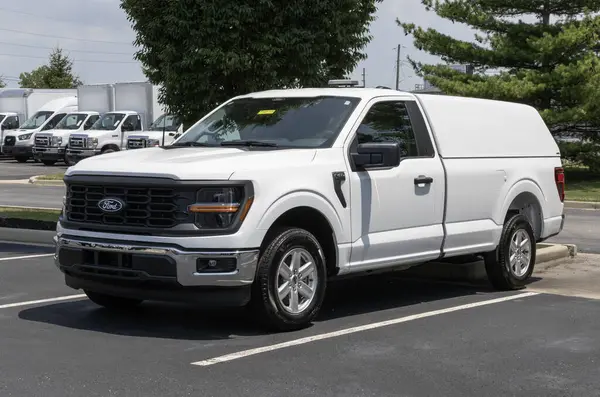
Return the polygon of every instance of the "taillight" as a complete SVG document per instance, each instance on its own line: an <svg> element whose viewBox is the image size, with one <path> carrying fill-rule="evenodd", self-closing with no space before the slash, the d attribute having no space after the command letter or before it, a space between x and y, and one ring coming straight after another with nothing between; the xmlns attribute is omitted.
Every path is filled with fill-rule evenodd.
<svg viewBox="0 0 600 397"><path fill-rule="evenodd" d="M560 167L556 167L555 170L555 180L559 196L561 202L564 202L565 196L565 180L564 169Z"/></svg>

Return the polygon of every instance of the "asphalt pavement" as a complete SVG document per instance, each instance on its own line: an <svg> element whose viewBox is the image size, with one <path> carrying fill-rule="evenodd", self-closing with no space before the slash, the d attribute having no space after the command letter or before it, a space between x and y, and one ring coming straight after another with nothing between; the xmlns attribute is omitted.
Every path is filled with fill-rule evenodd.
<svg viewBox="0 0 600 397"><path fill-rule="evenodd" d="M408 279L387 275L350 280L330 285L329 295L320 317L311 328L293 333L267 334L256 326L248 310L207 311L184 305L147 303L131 312L114 313L98 307L65 285L59 271L53 266L51 249L0 244L0 396L128 396L159 397L194 395L199 396L472 396L597 396L600 385L597 362L600 356L600 306L598 300L569 296L572 285L559 287L565 296L539 293L535 286L543 283L543 274L527 289L516 292L495 292L484 286L464 286ZM600 280L599 257L587 257L592 270L586 276Z"/></svg>
<svg viewBox="0 0 600 397"><path fill-rule="evenodd" d="M29 207L56 208L60 209L62 205L62 198L65 194L65 186L49 186L29 184L0 184L0 206L22 206Z"/></svg>
<svg viewBox="0 0 600 397"><path fill-rule="evenodd" d="M30 160L26 163L19 163L15 160L10 159L6 160L0 160L0 180L23 180L28 179L33 176L51 174L63 172L69 167L63 163L58 163L54 166L49 167L44 165L41 163L36 163L32 160Z"/></svg>

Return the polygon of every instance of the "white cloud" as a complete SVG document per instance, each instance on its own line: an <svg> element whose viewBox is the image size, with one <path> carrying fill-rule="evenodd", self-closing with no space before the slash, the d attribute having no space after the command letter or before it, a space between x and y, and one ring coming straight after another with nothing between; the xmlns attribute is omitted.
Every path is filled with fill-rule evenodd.
<svg viewBox="0 0 600 397"><path fill-rule="evenodd" d="M0 75L7 76L9 85L16 86L17 82L14 78L24 71L29 71L46 62L49 49L31 48L25 46L53 47L57 45L73 51L69 54L75 60L74 69L86 83L102 83L118 81L137 81L145 79L138 64L133 61L134 48L132 44L135 36L118 0L29 0L26 6L17 2L0 2L0 13L3 17L0 33L0 54L9 54L0 56ZM403 30L395 23L396 18L425 27L434 27L461 39L472 39L472 32L467 27L442 20L432 12L427 12L419 0L386 0L378 6L377 20L370 27L374 38L367 48L368 59L360 63L353 77L360 80L363 66L366 70L367 86L385 85L393 87L395 83L396 44L403 44L403 60L408 55L422 61L433 62L437 59L418 52L412 45L412 37L404 35ZM412 89L419 81L408 64L402 67L401 89ZM98 53L76 52L78 50L94 51ZM35 35L23 34L15 31L35 33Z"/></svg>

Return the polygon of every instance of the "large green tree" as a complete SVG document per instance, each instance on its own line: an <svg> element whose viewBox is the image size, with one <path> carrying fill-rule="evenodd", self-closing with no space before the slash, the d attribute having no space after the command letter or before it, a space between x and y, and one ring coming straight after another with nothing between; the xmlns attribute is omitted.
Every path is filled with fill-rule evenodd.
<svg viewBox="0 0 600 397"><path fill-rule="evenodd" d="M73 61L67 55L63 54L63 50L59 48L55 48L49 56L49 61L47 65L43 65L30 72L25 72L20 74L20 80L19 85L23 88L49 88L53 89L62 88L75 88L83 83L78 76L73 73Z"/></svg>
<svg viewBox="0 0 600 397"><path fill-rule="evenodd" d="M321 86L330 78L342 78L352 71L365 56L363 49L370 40L369 26L379 0L292 0L284 1L262 0L189 0L185 1L145 0L122 0L121 4L137 34L135 44L140 48L135 57L142 63L145 74L152 83L163 85L159 98L172 111L188 122L193 122L215 106L233 96L259 90L298 86Z"/></svg>
<svg viewBox="0 0 600 397"><path fill-rule="evenodd" d="M406 21L397 21L407 35L413 35L416 48L440 57L446 64L425 64L409 60L418 74L422 76L447 94L505 100L529 104L537 108L554 134L577 135L584 138L597 139L600 128L600 108L593 98L597 96L598 89L593 82L598 80L598 60L597 51L600 40L600 17L594 14L600 11L600 0L421 0L428 10L432 10L439 16L453 22L466 24L478 32L472 41L462 41L431 28L424 29ZM474 65L475 73L470 75L449 69L448 64ZM495 74L485 73L493 69Z"/></svg>

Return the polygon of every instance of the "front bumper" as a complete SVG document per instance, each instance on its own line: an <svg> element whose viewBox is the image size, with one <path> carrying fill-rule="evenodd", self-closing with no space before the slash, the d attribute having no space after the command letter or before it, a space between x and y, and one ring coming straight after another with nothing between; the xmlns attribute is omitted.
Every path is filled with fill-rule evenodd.
<svg viewBox="0 0 600 397"><path fill-rule="evenodd" d="M32 157L32 151L33 145L31 146L19 146L21 145L8 146L4 145L2 148L3 153L14 157Z"/></svg>
<svg viewBox="0 0 600 397"><path fill-rule="evenodd" d="M34 146L32 150L34 158L40 160L54 160L58 161L60 160L64 160L65 156L66 148L64 147L36 147Z"/></svg>
<svg viewBox="0 0 600 397"><path fill-rule="evenodd" d="M76 162L86 158L92 157L101 153L101 149L67 149L66 155L69 160Z"/></svg>
<svg viewBox="0 0 600 397"><path fill-rule="evenodd" d="M196 250L186 250L173 246L157 246L100 239L87 239L59 234L54 240L56 245L55 264L64 273L67 285L74 288L139 299L179 301L231 306L245 305L250 299L250 287L254 280L258 259L258 250L230 250L226 251ZM198 268L200 262L205 264L207 260L235 260L235 270L222 273L210 273Z"/></svg>

